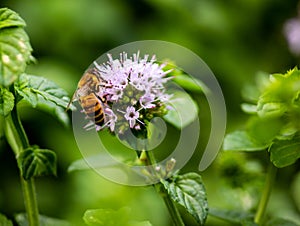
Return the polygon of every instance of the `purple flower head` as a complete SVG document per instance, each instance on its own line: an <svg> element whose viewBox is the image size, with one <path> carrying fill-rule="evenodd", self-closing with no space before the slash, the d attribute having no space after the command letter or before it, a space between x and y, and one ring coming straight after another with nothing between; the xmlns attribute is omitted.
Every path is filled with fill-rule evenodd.
<svg viewBox="0 0 300 226"><path fill-rule="evenodd" d="M115 59L108 53L108 62L101 64L94 62L94 69L101 83L95 94L103 102L105 122L103 126L96 126L97 131L107 126L112 132L123 133L126 129L140 130L144 128L147 123L154 117L161 117L166 113L167 109L165 104L170 98L172 96L166 93L165 85L170 78L165 76L172 70L163 70L166 65L157 63L155 55L150 58L148 54L141 58L138 52L129 58L126 52L120 54L119 59Z"/></svg>
<svg viewBox="0 0 300 226"><path fill-rule="evenodd" d="M294 18L287 21L284 26L284 33L288 43L289 48L292 53L296 55L300 55L300 18Z"/></svg>

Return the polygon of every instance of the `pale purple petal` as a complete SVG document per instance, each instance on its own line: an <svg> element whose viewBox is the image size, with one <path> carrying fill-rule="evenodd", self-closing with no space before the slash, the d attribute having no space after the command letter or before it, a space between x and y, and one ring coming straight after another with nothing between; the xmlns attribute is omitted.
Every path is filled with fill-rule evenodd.
<svg viewBox="0 0 300 226"><path fill-rule="evenodd" d="M146 109L149 108L154 108L155 106L156 105L152 103L155 99L155 95L153 94L147 94L143 95L140 99L140 103L142 107Z"/></svg>
<svg viewBox="0 0 300 226"><path fill-rule="evenodd" d="M130 123L130 128L133 128L139 116L139 112L135 110L136 109L132 106L129 106L128 108L127 106L126 113L124 116L127 121L128 119L129 125Z"/></svg>

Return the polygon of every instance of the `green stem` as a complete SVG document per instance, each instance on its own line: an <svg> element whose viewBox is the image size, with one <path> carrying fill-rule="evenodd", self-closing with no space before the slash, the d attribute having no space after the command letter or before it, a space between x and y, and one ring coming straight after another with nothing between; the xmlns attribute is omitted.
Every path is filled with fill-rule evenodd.
<svg viewBox="0 0 300 226"><path fill-rule="evenodd" d="M4 120L5 125L4 130L5 128L5 135L9 144L14 152L16 156L25 149L29 147L29 143L19 118L16 107L15 107L9 115L5 117L5 122Z"/></svg>
<svg viewBox="0 0 300 226"><path fill-rule="evenodd" d="M24 150L29 147L29 142L20 120L17 110L15 106L11 113L5 117L4 124L5 135L9 144L14 152L16 157ZM39 226L39 215L37 202L35 188L34 179L25 180L21 175L20 178L23 192L25 207L27 213L29 225L32 226Z"/></svg>
<svg viewBox="0 0 300 226"><path fill-rule="evenodd" d="M258 208L255 215L254 222L259 225L262 225L263 221L264 215L266 211L267 206L271 192L273 185L275 181L277 170L277 169L270 161L267 173L266 178L265 186L259 203Z"/></svg>
<svg viewBox="0 0 300 226"><path fill-rule="evenodd" d="M185 225L177 208L175 204L171 198L170 197L167 191L161 183L158 183L154 185L157 191L159 192L163 199L171 216L172 219L175 226L183 226Z"/></svg>
<svg viewBox="0 0 300 226"><path fill-rule="evenodd" d="M165 188L162 183L155 183L154 186L156 190L162 197L164 201L171 216L174 226L183 226L185 225L177 208L176 205L169 195L167 190ZM157 164L156 163L156 161L154 155L152 151L145 151L145 153L147 157L148 164L153 165Z"/></svg>
<svg viewBox="0 0 300 226"><path fill-rule="evenodd" d="M39 222L39 214L37 202L36 195L35 187L34 178L30 178L29 180L25 180L21 175L21 180L23 192L25 206L28 218L29 225L36 226L40 225Z"/></svg>

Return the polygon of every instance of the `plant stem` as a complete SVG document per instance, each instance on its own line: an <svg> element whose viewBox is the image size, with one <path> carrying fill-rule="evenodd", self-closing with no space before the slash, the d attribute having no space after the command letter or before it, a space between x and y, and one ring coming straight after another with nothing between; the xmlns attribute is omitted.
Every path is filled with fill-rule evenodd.
<svg viewBox="0 0 300 226"><path fill-rule="evenodd" d="M25 149L29 147L29 143L19 118L16 107L14 107L14 108L9 115L5 117L4 124L5 135L10 146L14 152L16 156Z"/></svg>
<svg viewBox="0 0 300 226"><path fill-rule="evenodd" d="M185 225L177 208L175 203L173 201L169 195L167 190L165 188L161 182L154 184L154 186L156 190L162 197L164 201L171 216L173 222L175 226L183 226ZM153 165L157 164L156 163L156 161L154 155L152 151L145 151L145 153L147 157L148 164Z"/></svg>
<svg viewBox="0 0 300 226"><path fill-rule="evenodd" d="M157 191L159 192L163 199L171 216L172 219L175 226L183 226L185 225L177 208L175 204L169 195L167 191L161 183L158 183L154 185Z"/></svg>
<svg viewBox="0 0 300 226"><path fill-rule="evenodd" d="M34 182L34 178L30 178L29 180L25 180L21 175L21 180L23 192L24 199L29 225L38 226L39 224L39 214L36 196L35 186Z"/></svg>
<svg viewBox="0 0 300 226"><path fill-rule="evenodd" d="M5 117L4 124L5 135L9 144L14 152L16 157L24 150L29 147L29 142L20 120L17 110L16 105L9 115ZM35 188L34 179L25 180L21 175L20 178L23 192L25 207L27 214L29 226L39 226L39 215L37 202Z"/></svg>
<svg viewBox="0 0 300 226"><path fill-rule="evenodd" d="M264 188L259 204L255 215L254 222L259 225L262 225L263 221L263 219L266 209L269 199L273 185L275 181L277 170L277 169L270 161L267 172L265 185Z"/></svg>

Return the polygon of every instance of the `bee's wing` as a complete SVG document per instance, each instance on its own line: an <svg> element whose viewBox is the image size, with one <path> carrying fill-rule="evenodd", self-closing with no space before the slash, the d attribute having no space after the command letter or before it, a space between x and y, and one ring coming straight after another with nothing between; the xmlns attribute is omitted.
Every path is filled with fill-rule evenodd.
<svg viewBox="0 0 300 226"><path fill-rule="evenodd" d="M90 88L86 83L85 85L79 88L77 88L77 89L74 93L67 106L66 111L70 108L70 106L72 103L73 102L79 99L79 97L85 96L89 94L91 92Z"/></svg>

